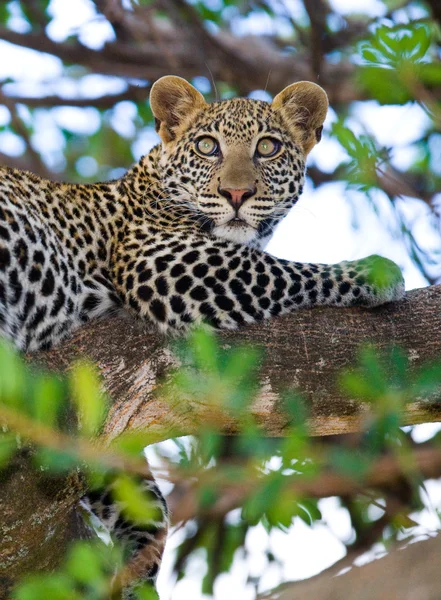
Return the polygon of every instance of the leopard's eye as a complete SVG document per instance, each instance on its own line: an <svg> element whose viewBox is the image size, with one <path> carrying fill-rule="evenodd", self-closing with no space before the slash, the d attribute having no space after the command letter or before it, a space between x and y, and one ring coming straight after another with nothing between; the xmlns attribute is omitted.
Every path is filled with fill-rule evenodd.
<svg viewBox="0 0 441 600"><path fill-rule="evenodd" d="M263 138L259 140L256 149L256 154L261 157L267 158L275 156L279 152L281 148L281 143L279 140L272 138Z"/></svg>
<svg viewBox="0 0 441 600"><path fill-rule="evenodd" d="M213 138L206 136L196 141L196 150L201 154L205 156L213 156L219 153L219 146L217 141Z"/></svg>

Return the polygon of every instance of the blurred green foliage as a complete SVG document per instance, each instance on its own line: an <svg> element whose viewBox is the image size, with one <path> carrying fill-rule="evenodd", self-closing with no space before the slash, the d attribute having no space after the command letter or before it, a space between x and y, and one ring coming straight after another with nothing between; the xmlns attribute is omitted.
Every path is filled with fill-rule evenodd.
<svg viewBox="0 0 441 600"><path fill-rule="evenodd" d="M301 492L303 486L330 472L347 476L361 485L375 461L386 453L394 455L406 466L402 487L406 488L406 498L399 511L386 520L381 530L388 541L412 535L413 520L407 516L421 506L418 491L423 482L414 467L412 458L413 444L401 427L403 408L418 397L438 402L441 389L441 366L437 361L415 371L403 351L394 347L380 355L370 347L361 348L358 364L341 374L340 387L349 398L370 403L370 411L356 445L344 438L329 447L309 436L308 411L297 391L285 391L282 404L289 419L284 439L273 439L263 436L249 410L256 396L260 353L248 348L226 348L221 346L212 332L199 328L185 341L174 342L173 350L182 363L166 386L170 398L191 396L194 402L201 401L201 431L197 437L175 441L176 453L159 451L179 488L180 482L193 481L198 503L193 526L187 529L186 539L177 551L175 570L178 578L183 577L194 556L204 552L208 569L203 581L203 593L210 593L218 575L229 570L238 552L243 558L249 550L246 541L249 528L261 523L269 533L275 528L286 532L297 517L311 527L323 521L318 498ZM98 433L104 417L106 404L94 370L83 364L76 365L67 380L29 369L9 346L2 344L0 348L0 422L5 423L0 435L1 466L5 468L15 452L29 444L39 448L34 455L34 466L58 474L80 466L94 485L111 482L130 519L142 523L152 518L151 507L138 487L139 477L120 468L122 458L134 474L140 467L139 452L149 441L147 434L127 433L108 450L90 442ZM14 592L16 600L37 600L63 598L101 600L108 597L111 579L123 566L123 551L98 543L81 542L72 547L56 574L28 575ZM365 490L362 494L343 498L357 535L362 538L377 522L367 508L372 504L386 508L389 497L395 494L402 500L402 488L398 493L393 490ZM224 437L221 425L228 418L236 418L239 430L236 436ZM217 501L233 490L236 495L232 503L221 509ZM139 588L138 598L150 598L151 590ZM269 547L265 555L268 563L278 564ZM59 416L72 413L70 428ZM42 401L44 411L36 406ZM204 422L204 414L212 416Z"/></svg>
<svg viewBox="0 0 441 600"><path fill-rule="evenodd" d="M86 542L77 542L69 549L62 565L56 573L36 574L26 576L13 592L13 600L108 600L113 597L111 590L111 582L116 572L123 567L124 562L121 551L114 546L107 546L100 542L90 541ZM133 593L133 600L158 600L157 594L150 585L140 584Z"/></svg>
<svg viewBox="0 0 441 600"><path fill-rule="evenodd" d="M362 66L358 73L360 82L380 103L389 104L403 104L415 99L416 86L428 85L433 86L441 84L441 65L437 56L437 44L441 38L439 28L431 23L418 23L406 25L381 26L376 29L374 35L367 41L360 43L358 49L359 54L362 59Z"/></svg>

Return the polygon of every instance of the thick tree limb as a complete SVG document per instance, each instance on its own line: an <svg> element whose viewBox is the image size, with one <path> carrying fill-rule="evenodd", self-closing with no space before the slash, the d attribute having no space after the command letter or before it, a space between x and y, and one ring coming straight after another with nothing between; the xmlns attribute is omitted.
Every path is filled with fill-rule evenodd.
<svg viewBox="0 0 441 600"><path fill-rule="evenodd" d="M294 387L301 391L310 409L310 428L313 435L328 435L357 431L367 415L367 408L354 399L344 397L338 387L338 374L355 363L360 346L369 342L380 351L394 344L401 346L406 352L413 368L441 356L441 285L409 292L403 301L374 309L335 309L321 308L297 313L244 328L240 331L221 333L220 339L224 345L249 344L262 348L266 355L260 366L260 395L253 408L256 418L268 435L282 436L288 422L279 405L281 390ZM73 360L84 356L99 366L104 385L113 401L106 428L106 437L112 438L128 429L147 429L158 440L174 434L196 434L202 421L209 418L207 406L201 407L188 398L173 398L173 406L161 397L161 381L167 381L166 373L179 363L170 350L167 338L156 332L148 332L130 318L112 318L85 326L64 344L50 352L30 357L41 366L66 371ZM422 400L407 407L403 419L404 424L441 420L441 404ZM238 425L232 420L222 423L225 433L235 433Z"/></svg>

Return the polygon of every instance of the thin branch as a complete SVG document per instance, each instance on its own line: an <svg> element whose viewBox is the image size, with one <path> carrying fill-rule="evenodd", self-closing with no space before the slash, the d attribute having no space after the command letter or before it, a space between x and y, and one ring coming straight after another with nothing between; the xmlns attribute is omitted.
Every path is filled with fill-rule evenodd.
<svg viewBox="0 0 441 600"><path fill-rule="evenodd" d="M326 20L328 14L330 10L328 5L322 0L304 0L304 5L310 21L310 29L311 27L310 40L311 70L313 75L317 80L320 79L324 57L323 43L325 38L327 29Z"/></svg>
<svg viewBox="0 0 441 600"><path fill-rule="evenodd" d="M433 200L438 192L429 188L430 182L422 175L407 172L403 172L389 165L385 167L377 169L377 183L378 187L391 197L407 196L419 199L423 201L434 211ZM307 167L307 175L312 181L315 187L328 183L346 179L345 165L341 165L333 171L329 173L323 171L316 166Z"/></svg>
<svg viewBox="0 0 441 600"><path fill-rule="evenodd" d="M24 156L20 156L16 157L11 156L0 151L0 163L9 167L18 169L23 170L32 171L32 166L31 162L28 157ZM51 173L51 178L54 179L54 175L55 174ZM42 174L37 172L37 174L42 175Z"/></svg>
<svg viewBox="0 0 441 600"><path fill-rule="evenodd" d="M29 158L31 170L42 175L42 176L50 179L51 173L46 166L39 153L34 148L28 131L25 125L19 115L15 104L11 103L8 106L11 116L11 126L15 131L23 140L26 146L26 153Z"/></svg>
<svg viewBox="0 0 441 600"><path fill-rule="evenodd" d="M132 457L129 459L125 456L116 452L107 450L103 447L84 438L75 438L47 426L28 417L23 413L10 408L4 405L0 405L0 423L2 427L15 432L19 434L23 440L53 450L66 453L90 464L99 464L105 467L132 474L144 476L149 476L151 473L145 460L141 458Z"/></svg>
<svg viewBox="0 0 441 600"><path fill-rule="evenodd" d="M434 18L441 26L441 3L437 0L426 0L426 2L430 7Z"/></svg>
<svg viewBox="0 0 441 600"><path fill-rule="evenodd" d="M125 78L134 78L150 82L164 75L170 74L170 65L169 54L175 56L179 66L179 75L190 79L206 72L207 55L202 44L195 44L195 36L177 37L175 30L161 32L163 42L169 47L169 52L165 54L155 40L146 39L144 43L137 46L116 42L106 44L100 51L91 50L77 42L55 43L42 33L29 33L23 34L0 27L0 39L25 47L52 54L68 64L76 63L84 66L88 71ZM267 74L271 69L272 75L268 85L268 93L275 94L294 81L306 79L311 75L307 56L299 54L294 57L281 54L277 48L267 41L252 36L236 38L220 32L216 37L210 36L210 67L216 80L224 81L234 85L243 96L255 89L263 88ZM344 103L365 97L364 93L355 87L351 81L355 67L347 61L336 65L328 64L324 65L321 83L326 86L331 102ZM243 64L246 69L246 76L238 70L238 64Z"/></svg>
<svg viewBox="0 0 441 600"><path fill-rule="evenodd" d="M48 23L49 19L45 11L39 3L35 0L21 0L21 3L25 5L28 12L33 22L33 25L37 24L37 26L40 30L44 30Z"/></svg>
<svg viewBox="0 0 441 600"><path fill-rule="evenodd" d="M215 468L201 474L197 483L190 475L185 491L180 502L175 505L173 512L173 524L187 521L196 517L206 519L218 518L243 505L247 500L255 495L259 488L259 481L254 478L247 481L243 478L240 482L233 484L223 482ZM365 477L356 478L343 475L335 471L325 470L318 475L309 479L304 476L293 479L287 484L287 488L294 497L318 499L335 496L353 496L368 489L379 489L390 486L396 481L409 476L408 470L403 468L403 462L395 456L384 456L371 465ZM435 447L415 448L412 455L413 463L413 473L418 473L422 479L438 479L441 475L441 449ZM202 488L215 490L219 497L214 504L209 507L200 506L198 490Z"/></svg>
<svg viewBox="0 0 441 600"><path fill-rule="evenodd" d="M94 3L98 9L105 17L112 27L119 41L130 42L134 37L132 28L129 23L129 12L124 10L120 0L94 0Z"/></svg>
<svg viewBox="0 0 441 600"><path fill-rule="evenodd" d="M0 93L0 103L9 107L14 104L24 104L31 108L42 107L68 106L81 107L93 106L100 109L105 109L110 108L119 102L127 100L137 102L147 101L150 86L137 86L131 85L123 92L116 94L111 94L95 97L83 98L85 97L68 98L57 95L52 95L37 97L22 96Z"/></svg>

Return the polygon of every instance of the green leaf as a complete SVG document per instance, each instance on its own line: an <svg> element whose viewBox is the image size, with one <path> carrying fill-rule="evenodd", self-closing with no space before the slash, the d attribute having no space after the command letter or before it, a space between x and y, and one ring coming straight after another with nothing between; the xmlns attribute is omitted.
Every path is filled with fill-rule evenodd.
<svg viewBox="0 0 441 600"><path fill-rule="evenodd" d="M437 86L441 84L441 63L434 63L424 64L420 66L419 72L421 79L426 85L431 86Z"/></svg>
<svg viewBox="0 0 441 600"><path fill-rule="evenodd" d="M357 76L360 83L365 88L382 104L402 104L412 99L410 82L418 80L421 72L425 70L430 62L430 50L434 37L432 27L425 23L401 24L391 27L385 25L378 27L368 41L361 42L358 47L358 52L364 64L357 70ZM430 77L431 68L428 69L428 77ZM436 79L437 75L435 68L434 73Z"/></svg>
<svg viewBox="0 0 441 600"><path fill-rule="evenodd" d="M373 63L377 62L378 58L378 53L372 48L368 45L363 44L360 48L360 52L363 58L367 61L373 62Z"/></svg>
<svg viewBox="0 0 441 600"><path fill-rule="evenodd" d="M348 449L341 447L332 447L329 452L329 460L332 465L343 474L357 480L362 479L366 474L370 466L370 462L368 458L358 453L352 449Z"/></svg>
<svg viewBox="0 0 441 600"><path fill-rule="evenodd" d="M0 469L5 467L15 452L17 448L17 441L15 433L0 433Z"/></svg>
<svg viewBox="0 0 441 600"><path fill-rule="evenodd" d="M432 38L430 31L428 27L424 26L416 27L412 30L412 34L409 37L409 50L411 55L414 60L419 60L425 57L429 49L431 44Z"/></svg>
<svg viewBox="0 0 441 600"><path fill-rule="evenodd" d="M309 500L305 499L298 503L298 507L300 507L307 513L309 521L307 524L312 525L316 521L322 520L322 514L317 504L317 500Z"/></svg>
<svg viewBox="0 0 441 600"><path fill-rule="evenodd" d="M199 491L199 503L201 508L207 508L214 504L218 497L217 491L207 486L203 486Z"/></svg>
<svg viewBox="0 0 441 600"><path fill-rule="evenodd" d="M376 66L368 66L357 69L357 78L362 87L368 90L373 97L382 105L397 104L401 105L404 104L412 99L410 93L403 84L398 75L398 73L392 70L386 70Z"/></svg>
<svg viewBox="0 0 441 600"><path fill-rule="evenodd" d="M154 125L154 117L150 107L150 105L146 100L137 104L138 115L141 120L143 125L147 125L149 124ZM148 92L146 89L146 97L148 96Z"/></svg>
<svg viewBox="0 0 441 600"><path fill-rule="evenodd" d="M67 558L65 568L67 574L71 576L74 580L83 584L87 584L96 589L101 588L104 592L106 584L106 579L102 571L102 564L96 546L82 543L77 543L71 549Z"/></svg>
<svg viewBox="0 0 441 600"><path fill-rule="evenodd" d="M71 452L54 450L50 448L41 448L34 454L34 462L39 466L47 469L54 473L62 473L76 468L81 462L75 454L75 450L73 447Z"/></svg>
<svg viewBox="0 0 441 600"><path fill-rule="evenodd" d="M13 599L18 600L80 600L81 597L74 589L72 580L66 575L61 573L56 574L38 575L28 577L24 582L20 584L13 593Z"/></svg>
<svg viewBox="0 0 441 600"><path fill-rule="evenodd" d="M378 455L383 452L385 448L396 445L400 437L401 433L400 427L401 421L401 411L391 408L382 412L371 426L365 437L367 447L371 456L374 455Z"/></svg>
<svg viewBox="0 0 441 600"><path fill-rule="evenodd" d="M262 484L258 490L248 500L244 506L243 511L243 517L252 524L256 524L262 517L264 513L268 516L268 512L273 504L276 498L278 498L284 480L277 474L276 476L272 475L266 477L262 480ZM278 521L278 517L273 514L274 521L269 520L272 524Z"/></svg>
<svg viewBox="0 0 441 600"><path fill-rule="evenodd" d="M23 362L10 344L3 340L0 340L0 402L2 402L17 407L21 405L24 394L25 386L25 376Z"/></svg>
<svg viewBox="0 0 441 600"><path fill-rule="evenodd" d="M290 427L303 435L306 435L308 412L306 405L302 397L297 392L289 391L282 394L281 401L281 405L283 409L290 417Z"/></svg>
<svg viewBox="0 0 441 600"><path fill-rule="evenodd" d="M427 400L429 396L438 395L441 390L441 362L437 362L423 366L415 377L412 386L413 397L423 397Z"/></svg>
<svg viewBox="0 0 441 600"><path fill-rule="evenodd" d="M402 277L400 268L393 262L388 259L376 255L372 255L366 259L363 259L359 262L369 267L369 271L367 277L368 282L378 290L385 289L396 283Z"/></svg>
<svg viewBox="0 0 441 600"><path fill-rule="evenodd" d="M282 488L282 479L277 484L274 482L271 488L267 488L268 498L268 507L266 511L266 516L270 525L277 527L286 532L291 525L295 515L300 516L302 519L305 515L303 509L298 506L294 500L291 490Z"/></svg>
<svg viewBox="0 0 441 600"><path fill-rule="evenodd" d="M148 445L152 442L151 438L147 432L124 432L112 441L111 448L114 448L130 456L139 456Z"/></svg>
<svg viewBox="0 0 441 600"><path fill-rule="evenodd" d="M214 333L205 328L200 327L193 332L189 340L190 347L194 357L196 368L214 373L218 372L218 349L216 339Z"/></svg>
<svg viewBox="0 0 441 600"><path fill-rule="evenodd" d="M89 436L97 433L102 425L106 412L106 405L96 370L90 365L83 363L77 363L71 372L70 381L74 401L77 407L79 420L80 430L84 435Z"/></svg>
<svg viewBox="0 0 441 600"><path fill-rule="evenodd" d="M54 376L50 377L46 375L42 375L36 379L34 386L33 395L34 401L33 403L34 407L33 411L35 420L48 426L53 426L56 422L60 408L62 387L60 382Z"/></svg>
<svg viewBox="0 0 441 600"><path fill-rule="evenodd" d="M373 347L367 346L362 348L359 354L359 368L345 371L340 374L340 383L343 390L350 395L366 401L374 401L384 396L388 390L387 377L382 364L378 357L377 352Z"/></svg>
<svg viewBox="0 0 441 600"><path fill-rule="evenodd" d="M123 513L131 520L140 525L149 524L153 521L157 521L161 520L162 516L161 510L151 501L151 496L140 488L140 484L136 483L132 478L127 475L121 475L115 480L113 488L115 498L121 505Z"/></svg>
<svg viewBox="0 0 441 600"><path fill-rule="evenodd" d="M148 584L144 584L136 587L134 591L137 600L159 600L159 596L153 586Z"/></svg>
<svg viewBox="0 0 441 600"><path fill-rule="evenodd" d="M9 18L9 2L2 2L4 3L0 3L0 22L2 25L6 25Z"/></svg>

